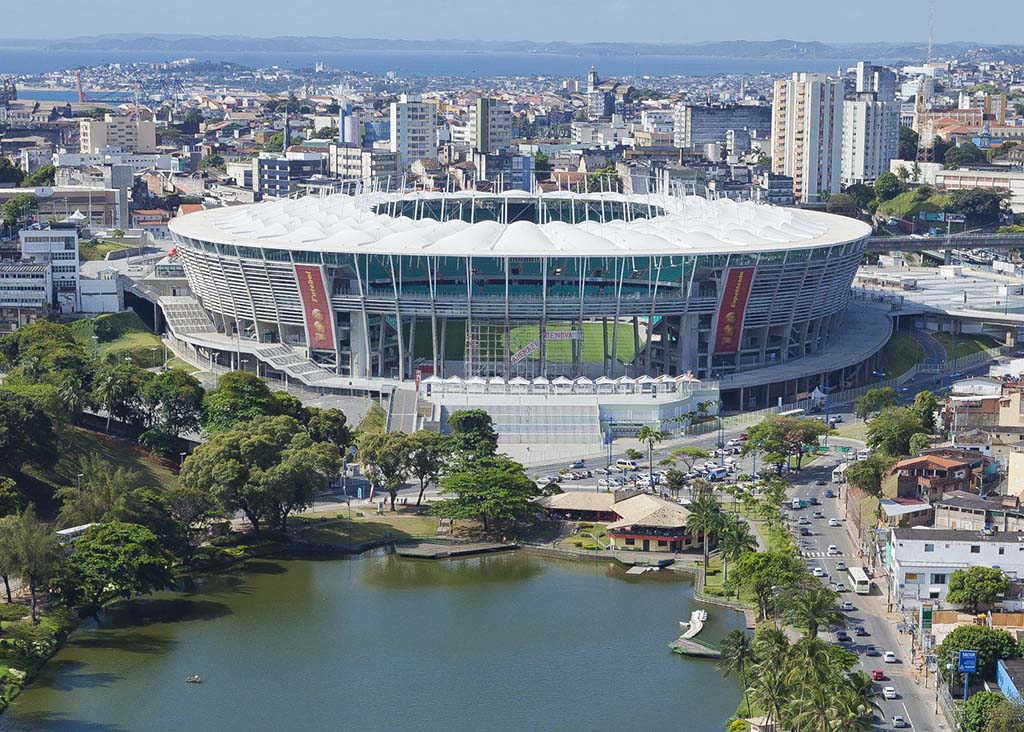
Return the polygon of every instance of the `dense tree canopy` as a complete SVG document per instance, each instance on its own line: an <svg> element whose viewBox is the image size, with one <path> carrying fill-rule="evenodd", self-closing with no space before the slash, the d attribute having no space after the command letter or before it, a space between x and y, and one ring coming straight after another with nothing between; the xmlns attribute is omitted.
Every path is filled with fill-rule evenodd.
<svg viewBox="0 0 1024 732"><path fill-rule="evenodd" d="M456 410L449 417L448 423L451 433L449 438L452 449L460 455L470 459L491 456L497 452L498 436L493 426L493 422L490 416L486 411L478 409Z"/></svg>
<svg viewBox="0 0 1024 732"><path fill-rule="evenodd" d="M1007 191L990 190L978 188L954 190L950 194L950 199L945 208L947 212L965 215L969 226L979 226L997 223L1002 212L1006 206L1006 202L1008 195Z"/></svg>
<svg viewBox="0 0 1024 732"><path fill-rule="evenodd" d="M873 189L876 199L880 202L888 201L903 192L904 186L896 175L890 172L883 172L875 181Z"/></svg>
<svg viewBox="0 0 1024 732"><path fill-rule="evenodd" d="M910 453L910 440L913 435L927 430L917 412L912 407L886 407L868 423L866 439L867 444L874 450L879 450L893 456L900 456Z"/></svg>
<svg viewBox="0 0 1024 732"><path fill-rule="evenodd" d="M503 455L494 455L464 462L457 467L445 472L441 480L441 495L447 497L433 505L439 515L452 519L476 519L481 521L485 530L522 519L530 513L532 499L541 494L535 482L526 476L520 464Z"/></svg>
<svg viewBox="0 0 1024 732"><path fill-rule="evenodd" d="M25 462L33 462L40 465L50 465L56 457L56 437L50 417L32 400L4 389L0 389L0 456L0 475L17 473Z"/></svg>
<svg viewBox="0 0 1024 732"><path fill-rule="evenodd" d="M861 419L867 419L871 415L879 412L884 408L896 406L898 402L898 396L896 390L891 387L875 387L867 390L865 394L854 401L854 414Z"/></svg>
<svg viewBox="0 0 1024 732"><path fill-rule="evenodd" d="M975 625L964 625L956 628L948 634L936 650L937 658L947 659L961 650L976 650L978 654L977 660L979 672L984 679L992 681L995 676L996 658L1011 659L1018 658L1019 648L1013 637L1006 630ZM954 670L954 673L962 683L962 675Z"/></svg>
<svg viewBox="0 0 1024 732"><path fill-rule="evenodd" d="M828 434L829 428L821 419L770 415L748 430L748 438L743 449L745 455L756 449L768 453L777 453L784 456L796 456L797 460L796 469L799 470L805 450L809 447L816 446L820 437Z"/></svg>
<svg viewBox="0 0 1024 732"><path fill-rule="evenodd" d="M203 398L204 426L208 433L213 434L227 430L240 423L244 423L261 416L269 416L277 413L277 404L271 391L264 381L251 372L233 371L221 376L216 387L205 393Z"/></svg>
<svg viewBox="0 0 1024 732"><path fill-rule="evenodd" d="M729 578L729 586L735 590L743 590L752 593L756 598L761 619L767 619L772 605L772 587L792 587L805 570L790 550L773 550L767 551L746 553L733 563Z"/></svg>
<svg viewBox="0 0 1024 732"><path fill-rule="evenodd" d="M950 575L947 596L947 602L954 604L968 606L973 613L977 613L980 606L993 604L1009 591L1009 581L1000 569L982 566L974 566L966 569L957 569Z"/></svg>

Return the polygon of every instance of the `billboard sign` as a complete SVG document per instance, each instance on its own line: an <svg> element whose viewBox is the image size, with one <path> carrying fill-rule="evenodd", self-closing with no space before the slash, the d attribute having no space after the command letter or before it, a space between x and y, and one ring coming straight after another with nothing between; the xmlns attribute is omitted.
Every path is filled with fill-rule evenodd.
<svg viewBox="0 0 1024 732"><path fill-rule="evenodd" d="M946 220L944 212L937 212L919 211L919 218L924 221L942 222Z"/></svg>
<svg viewBox="0 0 1024 732"><path fill-rule="evenodd" d="M322 267L315 265L305 265L295 264L295 270L305 318L307 342L310 349L323 350L335 350L333 313L327 293Z"/></svg>
<svg viewBox="0 0 1024 732"><path fill-rule="evenodd" d="M582 339L582 332L579 330L554 330L550 331L545 331L544 338L549 341L580 340Z"/></svg>
<svg viewBox="0 0 1024 732"><path fill-rule="evenodd" d="M725 286L718 312L715 336L714 353L734 353L738 350L746 305L749 297L754 271L754 267L729 268L726 278Z"/></svg>
<svg viewBox="0 0 1024 732"><path fill-rule="evenodd" d="M538 340L536 338L511 355L510 360L511 365L517 364L539 348L540 344Z"/></svg>
<svg viewBox="0 0 1024 732"><path fill-rule="evenodd" d="M962 224L966 223L966 216L962 214L945 213L945 221L951 223L958 223Z"/></svg>
<svg viewBox="0 0 1024 732"><path fill-rule="evenodd" d="M962 673L977 673L977 650L961 650L959 653L959 659L958 670Z"/></svg>

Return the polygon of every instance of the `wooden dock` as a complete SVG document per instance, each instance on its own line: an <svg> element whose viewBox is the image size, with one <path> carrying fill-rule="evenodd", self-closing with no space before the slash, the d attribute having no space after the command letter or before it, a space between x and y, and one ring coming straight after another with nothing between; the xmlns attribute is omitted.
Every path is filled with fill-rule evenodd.
<svg viewBox="0 0 1024 732"><path fill-rule="evenodd" d="M510 550L518 548L517 544L494 543L455 543L417 542L406 544L397 544L395 550L398 555L404 557L426 559L436 559L455 558Z"/></svg>
<svg viewBox="0 0 1024 732"><path fill-rule="evenodd" d="M689 656L712 658L719 658L721 654L720 650L712 645L699 641L695 637L703 628L703 624L707 617L706 610L693 610L689 622L681 622L680 625L687 629L677 640L670 643L669 647L673 652Z"/></svg>

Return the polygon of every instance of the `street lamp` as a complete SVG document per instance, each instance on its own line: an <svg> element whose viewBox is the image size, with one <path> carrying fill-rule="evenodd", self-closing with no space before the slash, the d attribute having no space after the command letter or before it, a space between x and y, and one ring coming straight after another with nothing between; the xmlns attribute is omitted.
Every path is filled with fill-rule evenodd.
<svg viewBox="0 0 1024 732"><path fill-rule="evenodd" d="M160 347L154 346L153 346L148 349L150 351L151 355L151 361L155 361L155 353L158 349Z"/></svg>
<svg viewBox="0 0 1024 732"><path fill-rule="evenodd" d="M826 426L830 427L830 397L831 391L836 387L822 384L817 388L825 393L825 420ZM824 445L828 447L828 432L826 432L824 436Z"/></svg>
<svg viewBox="0 0 1024 732"><path fill-rule="evenodd" d="M76 477L77 483L77 490L78 494L81 494L82 490L81 485L81 480L84 475L85 474L80 472L79 474L78 472Z"/></svg>
<svg viewBox="0 0 1024 732"><path fill-rule="evenodd" d="M179 465L182 466L185 459L187 455L187 452L181 452L179 453L180 459Z"/></svg>
<svg viewBox="0 0 1024 732"><path fill-rule="evenodd" d="M886 371L879 369L872 372L872 376L877 376L879 380L879 388L881 388L883 384L883 380L886 375Z"/></svg>

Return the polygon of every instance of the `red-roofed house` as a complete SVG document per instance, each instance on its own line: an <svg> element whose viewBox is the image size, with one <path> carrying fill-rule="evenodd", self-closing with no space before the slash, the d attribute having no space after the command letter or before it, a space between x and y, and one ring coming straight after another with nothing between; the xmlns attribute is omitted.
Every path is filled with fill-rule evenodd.
<svg viewBox="0 0 1024 732"><path fill-rule="evenodd" d="M968 491L972 488L973 476L970 463L962 460L933 455L923 455L919 457L902 460L895 465L883 482L883 494L890 498L916 498L931 501L939 499L945 494L954 491Z"/></svg>
<svg viewBox="0 0 1024 732"><path fill-rule="evenodd" d="M168 227L168 223L172 217L171 212L161 209L139 209L131 212L132 228L141 229L149 233L156 239L165 239L170 238Z"/></svg>

